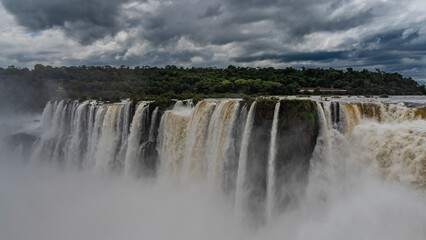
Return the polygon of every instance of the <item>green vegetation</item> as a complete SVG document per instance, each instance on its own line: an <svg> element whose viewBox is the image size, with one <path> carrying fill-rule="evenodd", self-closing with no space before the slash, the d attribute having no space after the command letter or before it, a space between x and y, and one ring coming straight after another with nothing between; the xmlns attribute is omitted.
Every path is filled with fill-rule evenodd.
<svg viewBox="0 0 426 240"><path fill-rule="evenodd" d="M284 128L284 129L288 128L290 123L298 122L298 120L302 120L306 124L315 125L316 119L316 103L312 101L308 100L290 99L286 99L281 101L281 105L280 112L284 113L280 115L280 126Z"/></svg>
<svg viewBox="0 0 426 240"><path fill-rule="evenodd" d="M297 104L296 111L297 113L298 111L301 115L301 118L306 122L313 124L315 123L316 110L316 106L315 102L311 101L301 101ZM296 103L294 100L292 101L295 103Z"/></svg>
<svg viewBox="0 0 426 240"><path fill-rule="evenodd" d="M163 110L173 105L174 103L174 101L170 98L168 98L163 96L159 96L156 98L151 100L154 100L153 104L151 104L153 108L154 107L158 106L161 109L159 110Z"/></svg>
<svg viewBox="0 0 426 240"><path fill-rule="evenodd" d="M426 94L425 85L420 85L411 78L405 78L397 73L386 73L379 70L372 72L367 70L355 71L350 68L346 70L326 69L311 69L303 68L299 70L292 68L279 69L271 68L246 68L231 66L224 69L216 68L179 68L175 66L167 66L163 68L145 66L132 68L122 66L118 68L106 66L53 67L36 64L34 70L16 68L12 66L5 68L0 68L0 86L3 95L7 89L6 95L1 99L17 103L29 109L42 107L50 97L66 97L74 99L98 99L115 101L121 98L144 99L151 100L159 98L164 99L182 99L193 98L200 99L208 97L236 97L248 99L262 95L297 95L299 87L343 88L351 95L419 95ZM59 86L63 88L66 96L55 91Z"/></svg>

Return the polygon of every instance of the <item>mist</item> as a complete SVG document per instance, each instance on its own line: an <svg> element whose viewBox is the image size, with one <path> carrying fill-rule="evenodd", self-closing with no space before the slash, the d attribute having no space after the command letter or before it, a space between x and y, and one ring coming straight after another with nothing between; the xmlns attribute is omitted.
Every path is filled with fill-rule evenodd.
<svg viewBox="0 0 426 240"><path fill-rule="evenodd" d="M36 76L37 69L30 70L27 68L17 68L12 65L4 69L0 67L0 113L2 113L2 117L19 114L39 114L47 101L56 95L55 91L58 85L57 80L53 80L43 77ZM36 65L35 68L36 68L42 65Z"/></svg>
<svg viewBox="0 0 426 240"><path fill-rule="evenodd" d="M417 143L410 144L410 140L401 140L396 137L409 133L414 137L424 138L424 125L422 120L399 123L395 122L381 125L369 120L355 127L350 138L335 129L320 131L312 158L307 184L304 189L285 189L277 185L279 191L301 192L296 196L297 204L292 204L282 212L275 213L269 221L240 219L236 214L234 204L228 195L213 188L208 180L176 182L161 174L154 178L138 177L89 169L81 169L53 162L35 162L9 147L0 148L0 239L20 240L73 239L230 239L398 239L424 239L426 235L426 200L424 191L404 182L396 181L378 174L369 147L375 140L387 137L390 143L398 141L408 147L404 150L424 154L421 149L415 149ZM5 136L25 130L40 134L40 116L28 115L13 116L4 114L1 119L0 135L4 142ZM300 188L300 184L286 184L285 187ZM377 130L373 137L366 135L373 129ZM396 136L391 138L386 133L393 130ZM384 143L381 150L387 147ZM328 152L327 158L322 157ZM396 168L402 165L392 165Z"/></svg>

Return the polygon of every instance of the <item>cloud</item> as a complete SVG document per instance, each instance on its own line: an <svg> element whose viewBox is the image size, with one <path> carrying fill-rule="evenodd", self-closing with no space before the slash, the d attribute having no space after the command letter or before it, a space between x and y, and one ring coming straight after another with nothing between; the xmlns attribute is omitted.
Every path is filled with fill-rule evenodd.
<svg viewBox="0 0 426 240"><path fill-rule="evenodd" d="M221 5L220 3L216 5L214 5L207 7L206 11L201 15L198 16L201 18L205 18L217 16L221 14L223 12L220 9Z"/></svg>
<svg viewBox="0 0 426 240"><path fill-rule="evenodd" d="M84 44L87 44L96 39L102 38L108 34L115 34L118 30L120 26L118 20L119 6L129 0L35 0L2 0L3 5L8 11L14 15L18 23L32 31L40 31L56 27L62 28L69 36L74 37Z"/></svg>
<svg viewBox="0 0 426 240"><path fill-rule="evenodd" d="M408 76L425 80L426 48L426 3L421 0L409 0L402 2L393 0L223 0L214 2L205 0L181 0L177 1L159 0L37 0L1 0L0 11L6 16L0 23L7 26L0 34L0 47L7 50L0 54L0 65L12 64L25 66L39 62L46 64L59 65L79 64L140 65L218 66L225 67L230 64L246 66L294 66L369 69L379 68L385 71L399 71Z"/></svg>

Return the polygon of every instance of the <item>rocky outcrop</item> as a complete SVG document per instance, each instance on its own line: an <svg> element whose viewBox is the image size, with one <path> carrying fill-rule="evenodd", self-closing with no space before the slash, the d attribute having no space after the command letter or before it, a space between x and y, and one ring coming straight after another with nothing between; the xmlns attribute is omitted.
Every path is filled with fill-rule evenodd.
<svg viewBox="0 0 426 240"><path fill-rule="evenodd" d="M302 186L306 184L310 161L315 145L319 127L317 117L317 111L315 102L306 100L283 100L281 103L278 130L277 141L276 174L276 185L283 190L277 190L277 204L279 208L284 208L294 203L296 198L302 192L296 192L304 189Z"/></svg>
<svg viewBox="0 0 426 240"><path fill-rule="evenodd" d="M37 139L37 137L33 135L26 133L16 133L6 137L3 140L4 144L5 143L4 147L7 152L13 152L19 154L20 154L23 159L28 159L32 149L34 143Z"/></svg>

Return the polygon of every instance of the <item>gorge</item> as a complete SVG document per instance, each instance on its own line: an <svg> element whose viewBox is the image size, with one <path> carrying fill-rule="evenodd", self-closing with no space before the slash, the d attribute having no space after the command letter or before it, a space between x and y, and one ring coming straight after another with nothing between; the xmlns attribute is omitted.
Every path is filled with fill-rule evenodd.
<svg viewBox="0 0 426 240"><path fill-rule="evenodd" d="M225 223L199 223L204 227L215 225L223 238L279 238L283 234L291 239L310 239L316 236L321 239L344 237L346 231L356 231L352 237L385 237L395 240L404 235L410 239L422 239L426 234L426 204L424 196L426 181L426 103L425 97L374 99L341 97L332 99L280 97L253 100L231 99L213 99L176 101L169 106L151 101L107 103L92 100L82 101L63 100L49 101L45 107L39 123L31 131L15 133L6 138L14 158L22 160L27 168L54 168L65 175L75 171L79 174L122 179L117 181L131 181L131 185L142 185L141 193L151 194L150 206L155 208L157 200L179 196L172 193L191 191L189 186L201 184L201 188L184 197L183 205L177 200L177 208L184 206L195 211L203 209L197 219L211 218ZM177 235L179 239L200 237L184 231ZM215 205L209 203L218 197L221 213L214 213ZM375 217L377 221L370 227L365 217ZM259 230L246 236L248 226ZM142 227L155 239L158 233ZM207 205L197 206L198 199L204 199ZM167 186L167 191L159 193L160 186ZM347 224L347 218L352 220L354 230ZM159 218L171 218L166 213ZM81 195L90 195L87 189ZM108 239L112 236L96 235ZM54 179L67 178L55 175ZM192 227L182 223L183 228ZM190 195L191 202L185 202ZM186 218L178 212L178 217Z"/></svg>

